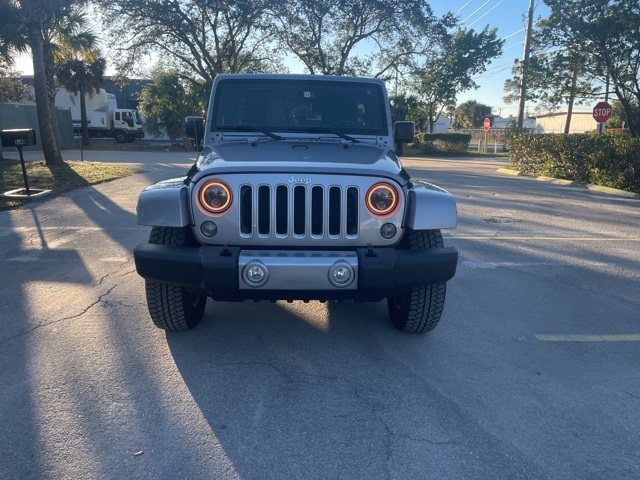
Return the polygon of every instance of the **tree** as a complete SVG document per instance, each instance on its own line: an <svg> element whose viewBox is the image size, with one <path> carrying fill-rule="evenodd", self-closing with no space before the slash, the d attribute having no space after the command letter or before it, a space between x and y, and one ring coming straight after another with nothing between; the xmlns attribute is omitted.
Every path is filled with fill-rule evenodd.
<svg viewBox="0 0 640 480"><path fill-rule="evenodd" d="M621 102L617 101L611 102L612 108L612 114L611 118L607 122L607 128L624 128L628 127L627 115ZM630 103L632 104L632 108L637 112L640 108L635 104L633 99L630 99Z"/></svg>
<svg viewBox="0 0 640 480"><path fill-rule="evenodd" d="M78 27L84 27L84 18L80 6L87 2L83 0L24 0L18 1L0 0L0 36L4 41L0 43L0 55L10 59L17 53L24 53L31 47L34 66L34 89L43 150L47 164L62 162L58 141L57 122L54 105L57 88L54 78L55 72L55 63L62 54L72 50L76 52L95 47L96 37L87 31L80 32ZM48 100L48 106L43 104L45 96Z"/></svg>
<svg viewBox="0 0 640 480"><path fill-rule="evenodd" d="M274 14L278 21L278 37L304 64L309 73L332 75L365 75L382 76L412 55L425 52L428 47L429 39L443 33L445 27L437 20L428 4L420 0L294 0L274 3ZM361 45L372 46L375 52L364 56L355 54L356 48Z"/></svg>
<svg viewBox="0 0 640 480"><path fill-rule="evenodd" d="M392 122L403 121L408 119L414 111L416 111L419 107L417 99L414 95L403 94L400 94L389 97Z"/></svg>
<svg viewBox="0 0 640 480"><path fill-rule="evenodd" d="M86 15L80 5L68 5L55 12L46 24L43 24L43 46L45 70L47 85L47 92L51 115L51 123L56 141L59 139L57 120L55 109L55 97L58 90L56 79L58 65L65 60L72 59L80 59L90 62L96 60L98 55L97 44L97 37L91 32L86 29Z"/></svg>
<svg viewBox="0 0 640 480"><path fill-rule="evenodd" d="M483 126L484 119L488 117L491 118L492 107L480 103L474 100L469 100L459 105L454 112L456 128L471 129L478 128L482 128Z"/></svg>
<svg viewBox="0 0 640 480"><path fill-rule="evenodd" d="M180 77L177 71L165 70L158 68L153 71L153 83L144 86L140 96L140 108L145 118L145 124L151 134L158 135L167 134L173 142L184 135L184 118L202 111L193 95L189 91L189 87Z"/></svg>
<svg viewBox="0 0 640 480"><path fill-rule="evenodd" d="M45 59L45 43L44 34L50 21L73 4L83 3L79 0L0 0L0 31L3 41L0 47L0 54L11 56L14 51L24 51L27 45L31 51L33 61L34 77L34 89L41 143L46 163L49 166L62 163L62 158L52 124L52 110L48 98L48 86Z"/></svg>
<svg viewBox="0 0 640 480"><path fill-rule="evenodd" d="M547 50L540 39L544 39L546 35L544 31L545 21L541 21L535 26L536 30L532 33L531 50L531 56L527 63L525 72L527 87L525 100L537 102L537 110L556 110L563 106L567 106L567 120L565 124L565 133L569 132L574 104L581 104L597 95L595 88L585 69L587 59L584 53L566 48L554 48ZM512 72L514 76L505 81L504 89L507 94L503 99L508 103L518 102L520 94L520 86L523 64L522 60L516 60Z"/></svg>
<svg viewBox="0 0 640 480"><path fill-rule="evenodd" d="M86 108L86 100L85 95L97 93L104 82L104 75L106 67L106 60L103 58L98 58L94 61L90 62L78 59L69 59L60 63L58 67L58 80L63 87L71 93L79 95L80 101L81 120L82 130L82 146L90 146Z"/></svg>
<svg viewBox="0 0 640 480"><path fill-rule="evenodd" d="M278 51L268 46L271 38L266 15L269 0L233 0L222 2L206 0L183 1L179 0L95 0L106 26L110 28L115 65L119 72L137 72L146 65L149 55L155 54L161 56L165 64L176 69L184 80L210 87L216 74L276 70L280 68Z"/></svg>
<svg viewBox="0 0 640 480"><path fill-rule="evenodd" d="M546 45L550 47L565 48L572 52L580 52L585 58L584 71L602 85L611 85L614 93L623 106L626 114L630 132L634 136L640 136L640 112L633 106L640 104L640 85L638 81L640 68L640 0L543 0L551 8L551 15L544 21Z"/></svg>
<svg viewBox="0 0 640 480"><path fill-rule="evenodd" d="M413 72L410 80L422 103L428 124L429 132L433 132L433 127L437 119L449 105L454 105L458 94L477 87L473 80L473 76L484 72L490 61L501 54L504 41L497 38L497 30L486 27L480 32L476 32L472 29L459 29L454 33L442 38L439 45L435 45L430 54L425 56L420 67Z"/></svg>
<svg viewBox="0 0 640 480"><path fill-rule="evenodd" d="M8 65L13 65L15 55L26 53L29 48L27 35L21 25L20 9L10 0L0 0L0 60Z"/></svg>
<svg viewBox="0 0 640 480"><path fill-rule="evenodd" d="M41 142L46 164L50 166L63 163L63 161L51 121L52 114L50 105L48 100L46 70L44 58L43 21L52 16L54 12L69 5L69 2L58 0L49 1L41 0L20 0L20 13L27 32L33 60L34 78L34 87Z"/></svg>
<svg viewBox="0 0 640 480"><path fill-rule="evenodd" d="M0 56L0 103L20 103L26 100L30 99L29 90L27 86L21 80L19 72L15 71L10 64L6 63Z"/></svg>

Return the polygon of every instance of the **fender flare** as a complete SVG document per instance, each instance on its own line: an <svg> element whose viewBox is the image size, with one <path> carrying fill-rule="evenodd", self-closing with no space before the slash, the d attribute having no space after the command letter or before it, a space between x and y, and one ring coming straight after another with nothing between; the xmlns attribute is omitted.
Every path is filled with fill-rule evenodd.
<svg viewBox="0 0 640 480"><path fill-rule="evenodd" d="M189 205L189 191L188 186L184 184L184 178L173 178L156 183L148 187L140 193L137 203L137 223L141 225L172 227L183 227L190 224Z"/></svg>
<svg viewBox="0 0 640 480"><path fill-rule="evenodd" d="M455 199L450 193L443 189L427 182L411 180L412 187L408 190L407 204L407 213L405 227L415 230L423 230L456 228L457 224L457 207Z"/></svg>

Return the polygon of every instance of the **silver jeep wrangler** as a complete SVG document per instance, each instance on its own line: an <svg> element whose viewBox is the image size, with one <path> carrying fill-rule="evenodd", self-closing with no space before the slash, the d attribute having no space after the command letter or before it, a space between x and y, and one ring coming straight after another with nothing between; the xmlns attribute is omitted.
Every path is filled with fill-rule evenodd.
<svg viewBox="0 0 640 480"><path fill-rule="evenodd" d="M444 247L440 229L456 227L456 202L447 191L410 177L398 159L403 144L413 140L413 122L397 122L393 129L384 82L376 79L306 75L217 75L213 86L206 120L188 116L188 134L202 144L200 155L185 177L167 180L150 186L140 194L137 207L138 224L153 226L148 243L135 247L134 254L137 271L145 279L148 308L155 326L169 330L185 330L195 327L203 315L207 297L217 301L268 300L317 300L386 301L393 325L404 332L424 332L436 328L443 310L447 280L455 275L458 253L454 247Z"/></svg>

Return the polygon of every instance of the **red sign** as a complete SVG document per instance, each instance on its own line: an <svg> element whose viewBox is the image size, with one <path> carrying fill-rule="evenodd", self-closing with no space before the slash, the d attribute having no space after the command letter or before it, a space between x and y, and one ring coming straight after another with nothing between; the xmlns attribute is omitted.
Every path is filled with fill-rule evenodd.
<svg viewBox="0 0 640 480"><path fill-rule="evenodd" d="M597 123L604 123L611 117L612 113L612 108L610 104L606 102L600 102L593 108L593 117Z"/></svg>
<svg viewBox="0 0 640 480"><path fill-rule="evenodd" d="M485 118L484 121L484 127L483 127L485 131L489 131L491 123L489 118Z"/></svg>

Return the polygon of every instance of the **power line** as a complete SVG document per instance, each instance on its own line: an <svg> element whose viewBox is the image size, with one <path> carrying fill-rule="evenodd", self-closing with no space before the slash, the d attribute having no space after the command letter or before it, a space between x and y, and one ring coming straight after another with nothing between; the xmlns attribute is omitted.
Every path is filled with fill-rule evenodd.
<svg viewBox="0 0 640 480"><path fill-rule="evenodd" d="M471 14L461 22L461 26L463 24L479 11L487 5L492 0L486 0L485 3L484 3Z"/></svg>
<svg viewBox="0 0 640 480"><path fill-rule="evenodd" d="M454 15L456 15L457 16L465 7L470 4L472 0L468 0Z"/></svg>
<svg viewBox="0 0 640 480"><path fill-rule="evenodd" d="M504 0L500 0L499 2L482 15L475 20L470 24L466 27L470 27L477 22L487 15L493 10L499 6L500 4L504 2Z"/></svg>
<svg viewBox="0 0 640 480"><path fill-rule="evenodd" d="M473 79L484 78L488 78L493 76L501 72L509 69L513 65L511 61L494 67L481 74L474 76ZM557 51L565 49L567 47L559 47L554 49L542 52L538 52L532 54L536 56L548 55ZM522 41L517 44L510 45L513 47L523 43ZM510 65L502 69L505 65L506 65Z"/></svg>
<svg viewBox="0 0 640 480"><path fill-rule="evenodd" d="M501 38L501 40L505 40L522 32L525 31L525 28L523 28L511 34Z"/></svg>
<svg viewBox="0 0 640 480"><path fill-rule="evenodd" d="M516 46L522 45L524 42L524 40L523 40L516 43L510 45L504 48L503 51L506 50L507 50Z"/></svg>
<svg viewBox="0 0 640 480"><path fill-rule="evenodd" d="M482 74L477 76L474 76L473 79L485 78L489 78L501 72L508 70L512 68L510 65L499 70L489 73Z"/></svg>
<svg viewBox="0 0 640 480"><path fill-rule="evenodd" d="M513 65L513 61L508 61L510 62L506 62L499 65L491 66L493 67L489 69L481 74L479 75L484 75L498 69L500 69L503 67L507 66L511 66Z"/></svg>

